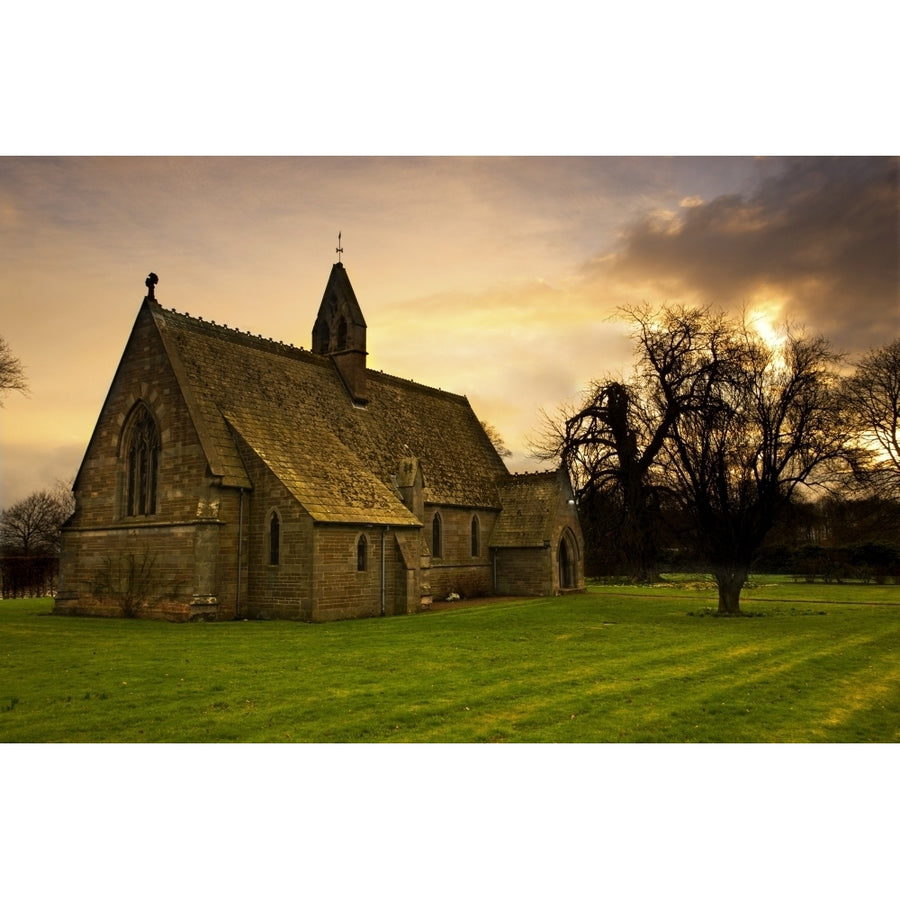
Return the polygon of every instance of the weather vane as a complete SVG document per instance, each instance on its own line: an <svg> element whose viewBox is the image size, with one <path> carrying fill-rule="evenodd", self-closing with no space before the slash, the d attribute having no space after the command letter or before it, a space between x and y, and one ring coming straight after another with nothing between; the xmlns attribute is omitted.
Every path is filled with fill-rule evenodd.
<svg viewBox="0 0 900 900"><path fill-rule="evenodd" d="M341 255L344 251L341 245L341 233L339 230L338 241L338 245L335 251L338 255L339 262L341 262Z"/></svg>

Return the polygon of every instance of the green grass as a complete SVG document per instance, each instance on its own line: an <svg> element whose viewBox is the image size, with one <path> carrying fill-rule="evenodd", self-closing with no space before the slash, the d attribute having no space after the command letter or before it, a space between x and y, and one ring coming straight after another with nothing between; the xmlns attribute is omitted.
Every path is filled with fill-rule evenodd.
<svg viewBox="0 0 900 900"><path fill-rule="evenodd" d="M416 616L311 625L279 621L180 625L147 621L54 617L48 599L0 601L0 742L894 742L900 739L900 586L795 584L788 579L758 578L743 591L744 619L715 617L715 591L703 580L684 578L655 587L592 586L587 594L437 610Z"/></svg>

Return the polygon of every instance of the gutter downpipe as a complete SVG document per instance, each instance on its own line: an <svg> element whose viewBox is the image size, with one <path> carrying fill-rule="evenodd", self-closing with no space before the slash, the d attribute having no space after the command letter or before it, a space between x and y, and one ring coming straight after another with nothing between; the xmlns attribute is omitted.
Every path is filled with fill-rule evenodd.
<svg viewBox="0 0 900 900"><path fill-rule="evenodd" d="M235 615L236 619L240 617L240 608L242 573L242 545L243 523L244 487L240 487L239 512L238 539L237 562L237 589Z"/></svg>
<svg viewBox="0 0 900 900"><path fill-rule="evenodd" d="M497 590L497 567L498 561L497 557L498 553L498 549L495 546L492 551L492 587L495 593Z"/></svg>
<svg viewBox="0 0 900 900"><path fill-rule="evenodd" d="M381 575L380 598L380 615L383 617L386 611L385 606L386 602L385 589L385 540L387 531L389 526L384 526L381 535Z"/></svg>

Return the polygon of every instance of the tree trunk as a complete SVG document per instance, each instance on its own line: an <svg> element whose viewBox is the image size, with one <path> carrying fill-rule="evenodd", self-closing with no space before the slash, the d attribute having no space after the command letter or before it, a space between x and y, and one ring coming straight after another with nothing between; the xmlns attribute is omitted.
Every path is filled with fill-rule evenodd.
<svg viewBox="0 0 900 900"><path fill-rule="evenodd" d="M718 588L718 614L723 615L730 615L737 616L741 615L740 604L740 594L748 575L747 567L735 566L717 568L714 572Z"/></svg>

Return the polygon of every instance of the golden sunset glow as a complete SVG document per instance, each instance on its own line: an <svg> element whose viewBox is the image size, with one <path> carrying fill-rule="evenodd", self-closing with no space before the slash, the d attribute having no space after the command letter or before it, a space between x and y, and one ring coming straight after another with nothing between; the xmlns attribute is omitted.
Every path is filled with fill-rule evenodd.
<svg viewBox="0 0 900 900"><path fill-rule="evenodd" d="M163 306L308 348L313 320L342 234L342 257L367 321L370 367L468 396L478 417L494 425L513 454L509 467L518 471L538 468L528 449L541 414L577 397L591 379L631 369L631 343L616 309L635 303L687 302L745 310L769 346L777 347L786 318L820 330L844 351L861 352L900 330L897 290L897 160L699 158L14 158L0 159L0 302L3 336L25 367L31 394L4 397L0 507L75 474L144 294L147 272L158 273L157 297ZM840 228L821 214L823 206L841 219Z"/></svg>
<svg viewBox="0 0 900 900"><path fill-rule="evenodd" d="M745 315L746 322L759 336L769 349L778 356L787 338L786 328L788 323L784 319L783 309L790 299L785 297L780 299L756 300L753 305L746 310ZM770 292L763 292L764 296Z"/></svg>

